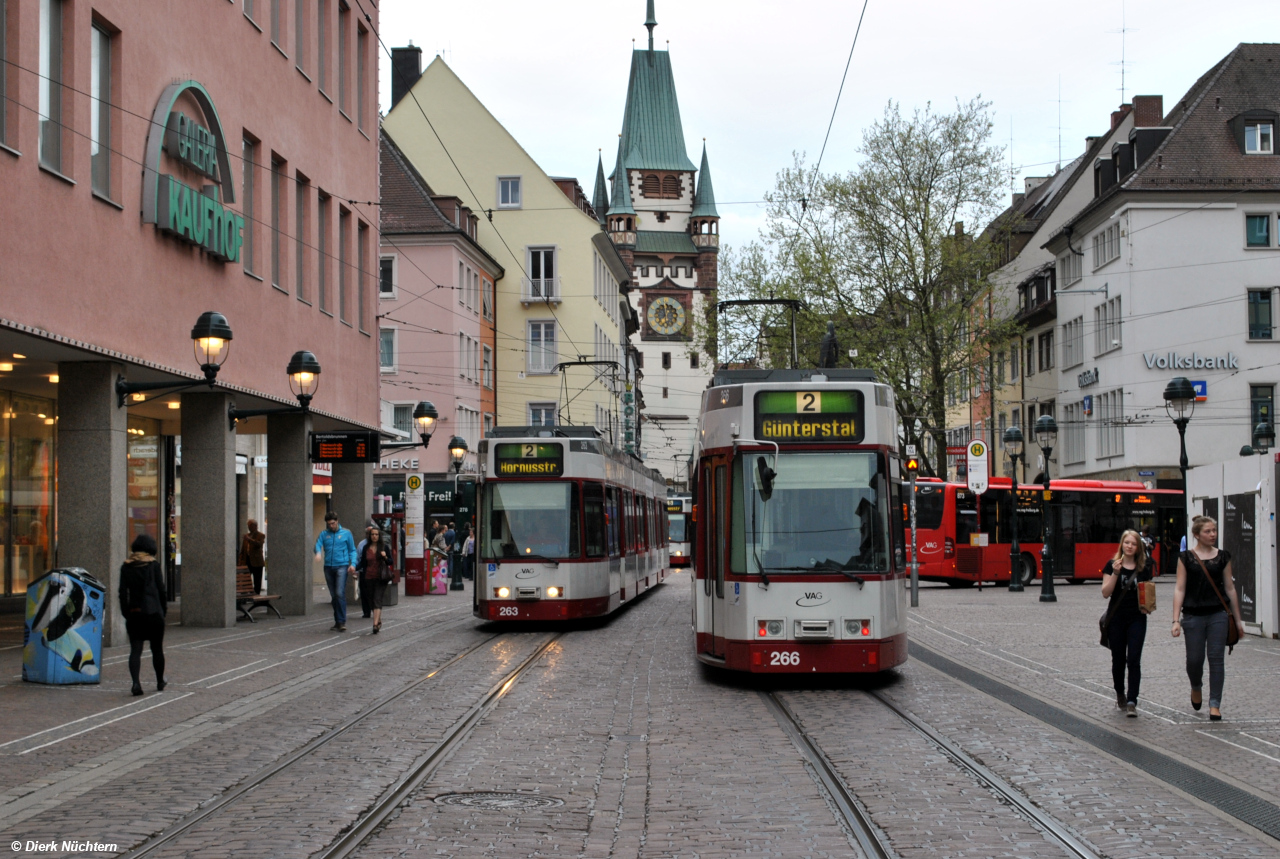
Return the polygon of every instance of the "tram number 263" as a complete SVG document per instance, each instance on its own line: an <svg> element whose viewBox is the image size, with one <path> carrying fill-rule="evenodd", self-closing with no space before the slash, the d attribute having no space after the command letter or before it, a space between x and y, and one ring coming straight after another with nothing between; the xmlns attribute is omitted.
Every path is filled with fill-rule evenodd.
<svg viewBox="0 0 1280 859"><path fill-rule="evenodd" d="M793 651L770 651L770 666L798 666L800 663L800 653Z"/></svg>
<svg viewBox="0 0 1280 859"><path fill-rule="evenodd" d="M515 606L499 606L499 617L519 617L519 608Z"/></svg>

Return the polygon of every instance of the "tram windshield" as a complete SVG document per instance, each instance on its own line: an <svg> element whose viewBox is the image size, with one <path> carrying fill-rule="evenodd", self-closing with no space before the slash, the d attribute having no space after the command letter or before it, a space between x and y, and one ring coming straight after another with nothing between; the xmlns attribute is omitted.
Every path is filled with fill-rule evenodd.
<svg viewBox="0 0 1280 859"><path fill-rule="evenodd" d="M886 481L874 452L839 452L831 453L781 453L773 466L774 455L745 454L735 459L731 565L735 572L778 574L815 571L882 572L889 570L888 521L890 506ZM777 470L766 502L759 490L760 470L756 462L763 458L768 466Z"/></svg>
<svg viewBox="0 0 1280 859"><path fill-rule="evenodd" d="M669 535L670 542L677 543L687 542L688 538L686 535L686 524L687 514L683 513L672 513L668 514L670 526Z"/></svg>
<svg viewBox="0 0 1280 859"><path fill-rule="evenodd" d="M499 559L524 557L550 559L576 557L580 554L579 523L580 516L578 487L574 484L554 482L531 482L513 483L489 482L483 494L481 548L483 557Z"/></svg>

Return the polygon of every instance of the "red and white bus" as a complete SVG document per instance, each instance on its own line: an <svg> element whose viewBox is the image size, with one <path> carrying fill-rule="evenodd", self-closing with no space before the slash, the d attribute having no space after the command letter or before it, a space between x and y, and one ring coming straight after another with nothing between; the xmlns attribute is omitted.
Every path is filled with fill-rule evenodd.
<svg viewBox="0 0 1280 859"><path fill-rule="evenodd" d="M606 615L664 579L668 572L666 490L664 477L633 456L613 448L594 427L495 427L478 446L481 463L479 541L473 615L490 621L547 621Z"/></svg>
<svg viewBox="0 0 1280 859"><path fill-rule="evenodd" d="M1157 575L1174 570L1180 537L1186 532L1182 491L1148 488L1135 481L1051 480L1049 510L1054 577L1074 582L1101 578L1102 565L1114 555L1122 532L1130 528L1149 538ZM1011 569L1011 481L1007 478L992 478L987 492L976 496L965 484L917 481L917 538L920 580L944 582L954 587L970 586L978 582L1009 582ZM1020 484L1017 493L1017 525L1020 554L1019 570L1025 585L1040 576L1044 530L1042 485Z"/></svg>

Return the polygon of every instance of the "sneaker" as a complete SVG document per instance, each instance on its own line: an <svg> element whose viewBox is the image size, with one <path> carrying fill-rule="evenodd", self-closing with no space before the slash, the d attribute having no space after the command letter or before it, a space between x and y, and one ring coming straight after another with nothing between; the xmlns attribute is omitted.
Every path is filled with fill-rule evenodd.
<svg viewBox="0 0 1280 859"><path fill-rule="evenodd" d="M1117 708L1121 709L1125 709L1127 705L1126 699L1122 694L1118 694L1116 701Z"/></svg>
<svg viewBox="0 0 1280 859"><path fill-rule="evenodd" d="M337 627L337 631L341 632L345 632L346 630L346 626L344 625L340 625Z"/></svg>
<svg viewBox="0 0 1280 859"><path fill-rule="evenodd" d="M331 631L339 631L341 630L341 626L337 623L335 621L335 624L331 627Z"/></svg>
<svg viewBox="0 0 1280 859"><path fill-rule="evenodd" d="M1132 702L1128 702L1126 706L1126 716L1130 718L1136 718L1137 714L1136 707L1136 703Z"/></svg>

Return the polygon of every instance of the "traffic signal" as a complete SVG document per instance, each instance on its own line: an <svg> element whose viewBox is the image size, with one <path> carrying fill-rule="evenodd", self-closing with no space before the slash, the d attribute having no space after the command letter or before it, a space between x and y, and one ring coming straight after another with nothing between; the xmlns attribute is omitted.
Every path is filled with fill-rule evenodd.
<svg viewBox="0 0 1280 859"><path fill-rule="evenodd" d="M915 479L919 468L919 462L917 457L909 457L906 461L905 465L907 472L908 479Z"/></svg>

